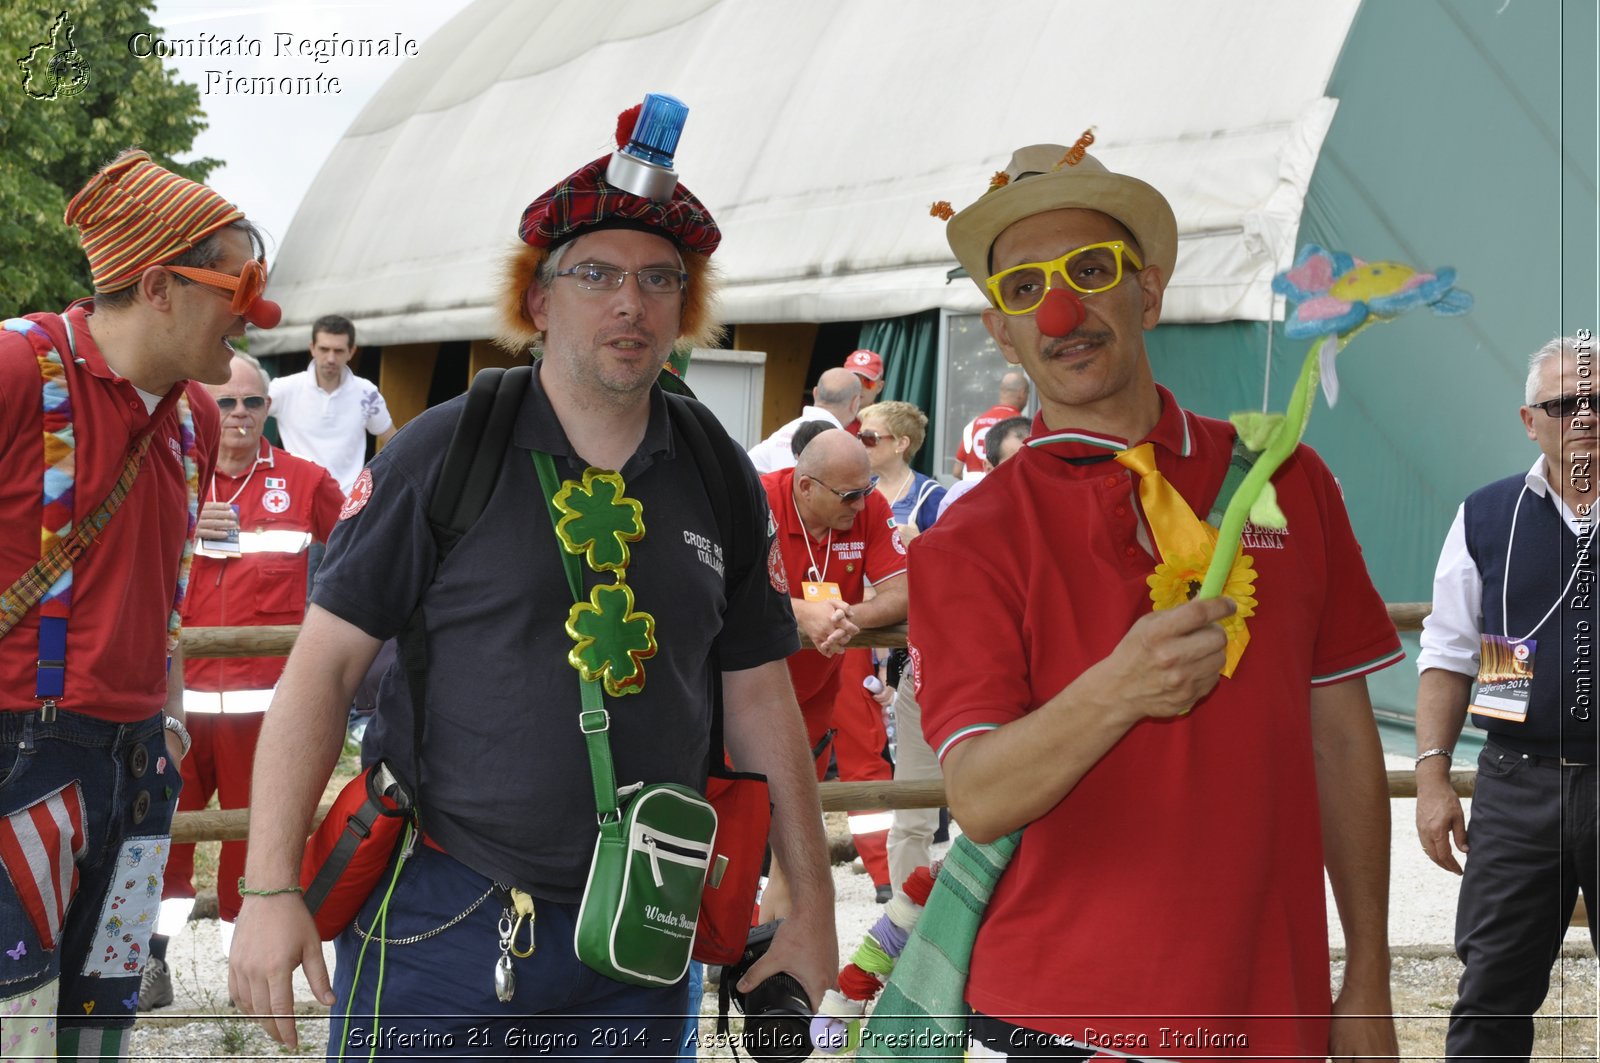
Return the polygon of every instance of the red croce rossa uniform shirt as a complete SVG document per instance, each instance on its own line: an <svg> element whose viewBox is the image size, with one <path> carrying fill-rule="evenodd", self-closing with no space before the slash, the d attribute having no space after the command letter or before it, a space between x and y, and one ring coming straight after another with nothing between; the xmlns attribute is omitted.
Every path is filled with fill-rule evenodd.
<svg viewBox="0 0 1600 1063"><path fill-rule="evenodd" d="M965 472L982 473L985 459L986 435L989 429L1003 420L1020 415L1020 411L1008 405L998 404L976 417L963 431L962 439L955 457L963 465Z"/></svg>
<svg viewBox="0 0 1600 1063"><path fill-rule="evenodd" d="M1311 688L1354 678L1401 659L1398 637L1363 562L1336 484L1317 454L1301 446L1273 479L1288 528L1277 533L1247 525L1243 545L1257 572L1249 644L1236 671L1184 717L1137 723L1050 812L1029 824L987 910L973 952L966 999L979 1012L1141 1057L1176 1059L1218 1054L1284 1058L1326 1056L1330 999L1321 835L1310 717ZM1139 543L1136 477L1107 457L1122 443L1071 431L1048 432L1037 420L1030 444L986 478L989 482L912 543L909 630L927 739L941 758L956 744L1030 714L1112 651L1136 620L1152 610L1148 583L1156 561ZM1188 414L1161 388L1162 416L1150 435L1159 468L1198 515L1208 515L1224 481L1234 435L1229 424Z"/></svg>
<svg viewBox="0 0 1600 1063"><path fill-rule="evenodd" d="M166 636L188 524L188 499L178 410L166 400L154 411L159 420L139 475L118 511L74 566L62 709L116 722L134 722L156 713L166 701ZM121 474L130 443L152 420L144 401L131 383L112 372L89 332L89 304L79 302L62 315L35 314L23 319L44 329L63 358L75 440L74 520L82 521L102 503ZM6 587L39 560L44 468L42 378L34 347L16 325L0 330L0 586ZM0 642L0 711L36 711L35 676L38 651L38 607L33 608ZM199 384L185 383L195 429L193 448L201 484L210 481L221 417L214 402Z"/></svg>
<svg viewBox="0 0 1600 1063"><path fill-rule="evenodd" d="M866 582L878 584L906 571L906 548L899 535L891 509L876 491L869 493L866 504L847 531L836 531L819 542L808 538L792 497L794 469L785 469L761 477L777 529L777 541L790 596L799 597L814 560L821 582L838 583L843 601L853 604L862 601ZM808 707L836 676L843 660L839 655L827 657L807 647L787 658L797 699L806 715L809 737L814 744L828 725L825 712L819 720L817 706ZM825 702L831 708L831 692Z"/></svg>
<svg viewBox="0 0 1600 1063"><path fill-rule="evenodd" d="M196 553L183 614L185 626L299 625L305 611L309 541L325 542L339 516L345 498L329 472L313 462L293 456L262 439L256 464L236 478L218 470L202 501L230 502L239 507L241 554L223 557L210 552ZM198 691L266 690L275 686L287 659L281 657L223 658L186 661L185 686Z"/></svg>

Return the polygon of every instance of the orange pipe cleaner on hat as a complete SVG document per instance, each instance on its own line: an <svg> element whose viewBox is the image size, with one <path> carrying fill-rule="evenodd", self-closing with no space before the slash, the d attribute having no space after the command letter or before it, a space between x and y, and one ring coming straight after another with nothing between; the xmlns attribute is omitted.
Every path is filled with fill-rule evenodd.
<svg viewBox="0 0 1600 1063"><path fill-rule="evenodd" d="M1062 166L1074 166L1081 162L1085 155L1088 147L1095 143L1094 127L1089 127L1080 137L1056 165L1057 170Z"/></svg>

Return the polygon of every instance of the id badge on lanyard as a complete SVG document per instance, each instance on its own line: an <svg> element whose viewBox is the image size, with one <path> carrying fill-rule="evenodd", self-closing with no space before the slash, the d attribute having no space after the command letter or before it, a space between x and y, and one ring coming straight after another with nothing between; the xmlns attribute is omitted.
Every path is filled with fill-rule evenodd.
<svg viewBox="0 0 1600 1063"><path fill-rule="evenodd" d="M803 600L810 602L833 601L842 601L842 594L838 583L818 581L805 581L801 584Z"/></svg>
<svg viewBox="0 0 1600 1063"><path fill-rule="evenodd" d="M1503 636L1481 635L1480 666L1471 711L1475 714L1517 723L1526 721L1534 673L1533 660L1537 645L1533 638L1515 641Z"/></svg>

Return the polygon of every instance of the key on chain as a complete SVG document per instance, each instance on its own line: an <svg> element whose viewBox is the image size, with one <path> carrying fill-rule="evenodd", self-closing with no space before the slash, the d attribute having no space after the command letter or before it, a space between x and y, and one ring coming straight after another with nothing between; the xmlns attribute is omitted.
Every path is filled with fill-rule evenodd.
<svg viewBox="0 0 1600 1063"><path fill-rule="evenodd" d="M505 908L498 924L500 952L494 971L494 985L497 998L501 1003L510 1003L514 997L516 985L516 978L511 957L511 949L513 937L514 915L510 908Z"/></svg>

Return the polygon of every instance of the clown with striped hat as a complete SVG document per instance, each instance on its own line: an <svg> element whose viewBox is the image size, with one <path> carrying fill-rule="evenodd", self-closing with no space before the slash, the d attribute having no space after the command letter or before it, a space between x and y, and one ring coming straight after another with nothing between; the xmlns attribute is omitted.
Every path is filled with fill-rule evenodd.
<svg viewBox="0 0 1600 1063"><path fill-rule="evenodd" d="M200 486L210 482L219 431L219 411L200 383L224 384L245 322L271 328L280 312L262 296L266 280L260 237L239 209L213 190L159 166L144 151L127 150L91 177L69 204L64 221L78 229L95 294L58 313L35 313L0 321L0 685L0 749L27 751L28 772L11 774L0 801L0 911L8 940L0 966L0 1014L7 1016L0 1051L5 1057L122 1058L136 1011L189 737L183 715L178 621L200 516Z"/></svg>

